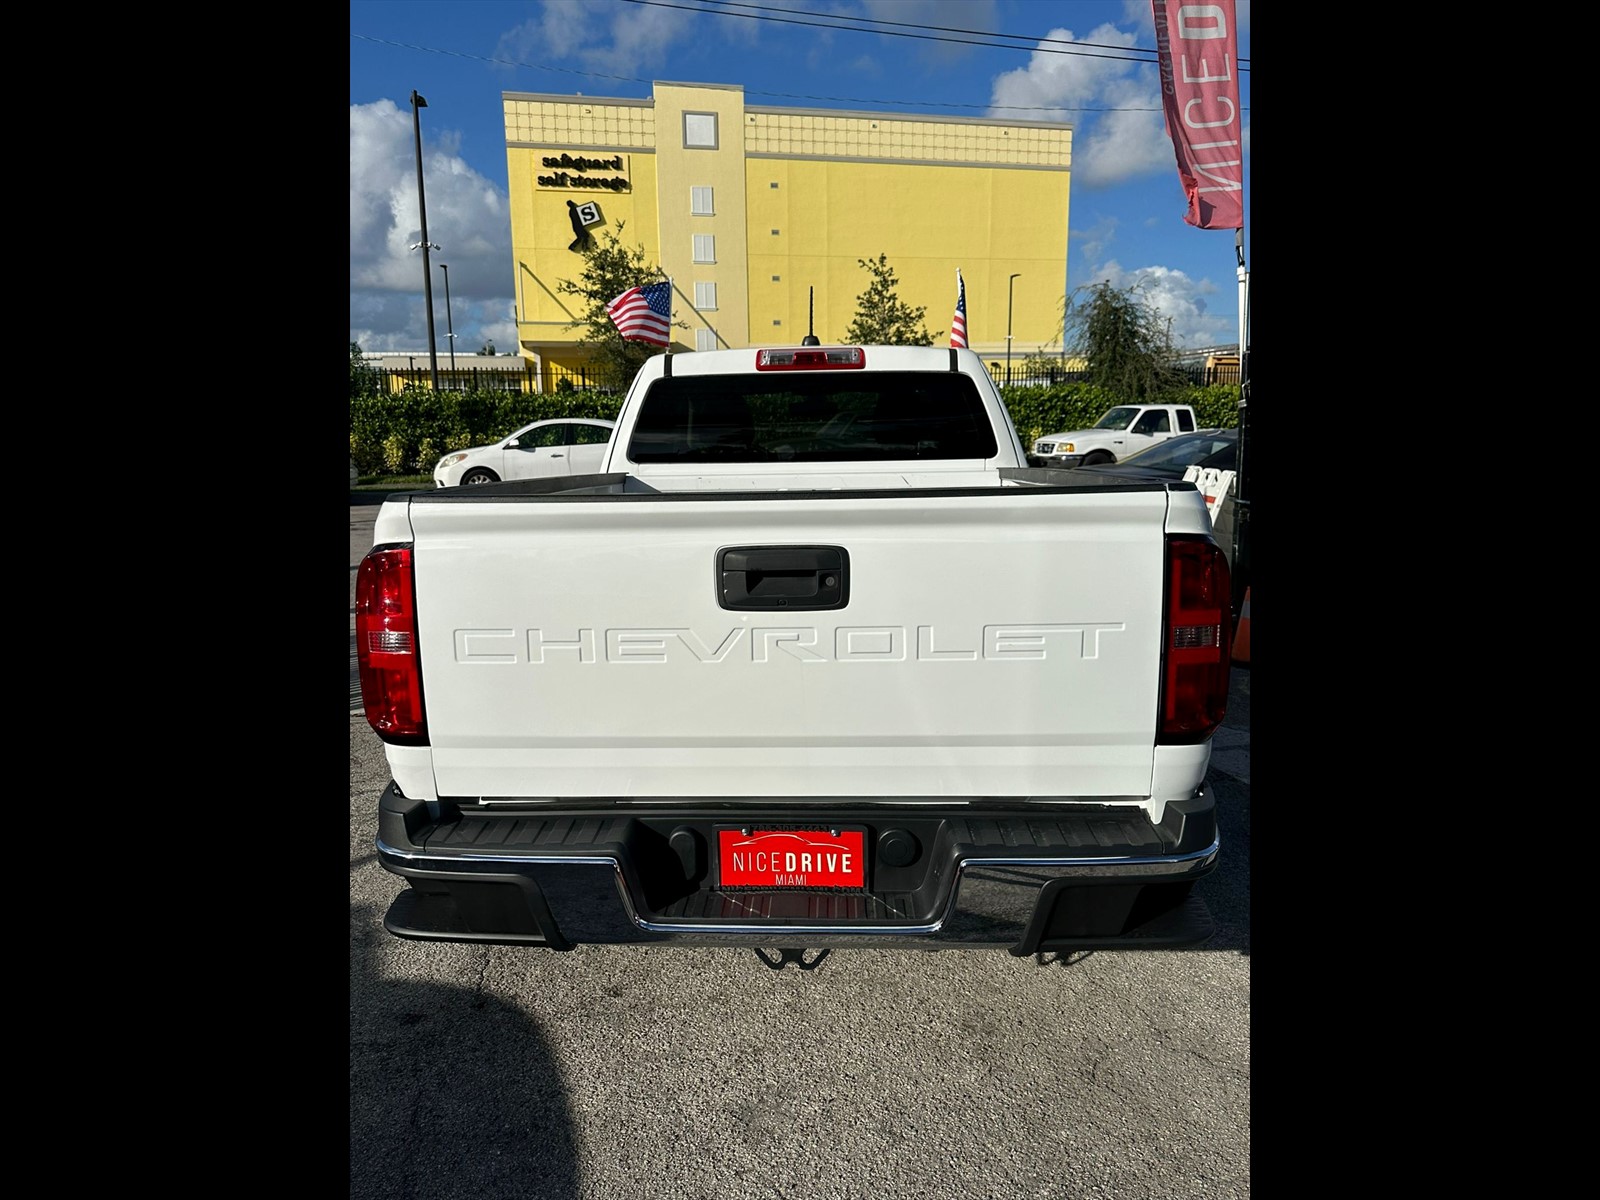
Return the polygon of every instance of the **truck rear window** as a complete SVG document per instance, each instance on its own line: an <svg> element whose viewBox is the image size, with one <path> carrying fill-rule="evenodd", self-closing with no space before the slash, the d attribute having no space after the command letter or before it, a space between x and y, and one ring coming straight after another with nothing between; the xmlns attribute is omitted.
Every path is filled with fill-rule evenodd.
<svg viewBox="0 0 1600 1200"><path fill-rule="evenodd" d="M987 459L997 454L997 442L983 402L971 378L957 373L889 372L768 377L747 375L673 377L656 381L644 396L628 447L628 458L635 463L871 461L905 459Z"/></svg>

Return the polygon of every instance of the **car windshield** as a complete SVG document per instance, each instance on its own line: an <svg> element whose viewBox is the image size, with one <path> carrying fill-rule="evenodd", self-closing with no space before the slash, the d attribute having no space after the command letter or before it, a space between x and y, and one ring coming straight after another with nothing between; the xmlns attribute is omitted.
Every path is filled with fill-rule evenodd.
<svg viewBox="0 0 1600 1200"><path fill-rule="evenodd" d="M1126 429L1140 411L1138 407L1126 406L1119 406L1108 411L1092 428L1099 429L1119 430Z"/></svg>
<svg viewBox="0 0 1600 1200"><path fill-rule="evenodd" d="M1186 467L1204 462L1220 452L1227 451L1226 461L1206 462L1206 465L1232 469L1236 435L1231 431L1218 431L1172 438L1129 456L1121 461L1127 465L1147 467L1161 466L1172 467Z"/></svg>

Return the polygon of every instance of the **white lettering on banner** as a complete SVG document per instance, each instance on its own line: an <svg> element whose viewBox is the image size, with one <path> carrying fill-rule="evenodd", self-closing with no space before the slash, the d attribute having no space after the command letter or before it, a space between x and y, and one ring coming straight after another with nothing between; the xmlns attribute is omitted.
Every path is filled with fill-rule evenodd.
<svg viewBox="0 0 1600 1200"><path fill-rule="evenodd" d="M1184 124L1191 128L1210 128L1231 125L1234 119L1234 112L1230 101L1222 97L1220 102L1229 106L1228 116L1222 120L1206 122L1194 119L1189 115L1191 109L1204 104L1202 100L1190 100L1185 106ZM1206 143L1190 143L1193 149L1238 146L1237 141Z"/></svg>
<svg viewBox="0 0 1600 1200"><path fill-rule="evenodd" d="M1238 111L1227 95L1213 92L1188 100L1183 107L1183 124L1192 129L1225 127L1234 124ZM1185 5L1178 8L1179 38L1183 40L1224 39L1228 33L1226 17L1221 8L1215 5ZM1186 53L1180 59L1182 81L1187 84L1231 83L1233 78L1229 56L1223 51L1221 74L1211 74L1205 58L1198 59L1199 74L1192 74ZM1199 187L1200 192L1230 191L1242 188L1242 179L1232 179L1217 175L1206 167L1241 166L1242 159L1201 161L1197 158L1193 162L1196 171L1210 179L1221 180L1221 187ZM1227 105L1227 117L1209 121L1194 118L1192 110L1218 104ZM1190 151L1208 150L1239 146L1237 139L1222 142L1190 143Z"/></svg>
<svg viewBox="0 0 1600 1200"><path fill-rule="evenodd" d="M1224 38L1227 34L1225 14L1220 6L1212 4L1202 5L1180 5L1177 11L1180 38L1191 40Z"/></svg>

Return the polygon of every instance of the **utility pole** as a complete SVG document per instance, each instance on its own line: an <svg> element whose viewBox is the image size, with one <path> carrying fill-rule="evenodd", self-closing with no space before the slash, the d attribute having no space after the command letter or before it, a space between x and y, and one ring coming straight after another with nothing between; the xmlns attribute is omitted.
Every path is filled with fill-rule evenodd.
<svg viewBox="0 0 1600 1200"><path fill-rule="evenodd" d="M415 150L421 231L420 245L424 269L425 297L432 386L436 393L439 389L438 368L431 286L431 266L429 258L430 243L428 237L424 191L422 145L420 131L420 107L427 107L427 101L414 89L410 96L414 119Z"/></svg>
<svg viewBox="0 0 1600 1200"><path fill-rule="evenodd" d="M447 337L450 343L450 366L452 387L456 386L454 345L453 320L448 279L448 265L441 263L441 268L444 273L444 278L447 306Z"/></svg>
<svg viewBox="0 0 1600 1200"><path fill-rule="evenodd" d="M1012 297L1014 293L1014 280L1019 277L1021 273L1014 273L1009 276L1008 289L1008 319L1006 340L1007 344L1006 369L1006 383L1009 388L1011 384L1012 314Z"/></svg>

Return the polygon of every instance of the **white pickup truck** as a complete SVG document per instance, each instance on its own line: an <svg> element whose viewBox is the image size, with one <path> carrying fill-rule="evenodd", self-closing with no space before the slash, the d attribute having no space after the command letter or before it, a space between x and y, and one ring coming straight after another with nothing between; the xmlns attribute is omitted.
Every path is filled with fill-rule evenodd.
<svg viewBox="0 0 1600 1200"><path fill-rule="evenodd" d="M1114 463L1178 434L1194 432L1197 428L1194 410L1190 405L1164 404L1114 405L1091 428L1048 434L1035 440L1027 460L1034 466L1070 468L1079 466Z"/></svg>
<svg viewBox="0 0 1600 1200"><path fill-rule="evenodd" d="M356 629L365 716L384 744L392 778L380 800L376 847L382 866L407 881L384 919L397 937L566 949L584 943L731 945L804 951L839 946L1004 948L1017 955L1091 948L1163 948L1205 941L1212 918L1194 886L1217 862L1218 821L1203 779L1227 697L1231 638L1229 568L1194 484L1032 468L983 361L967 349L822 345L655 355L631 383L599 474L391 494L382 505L357 581Z"/></svg>

